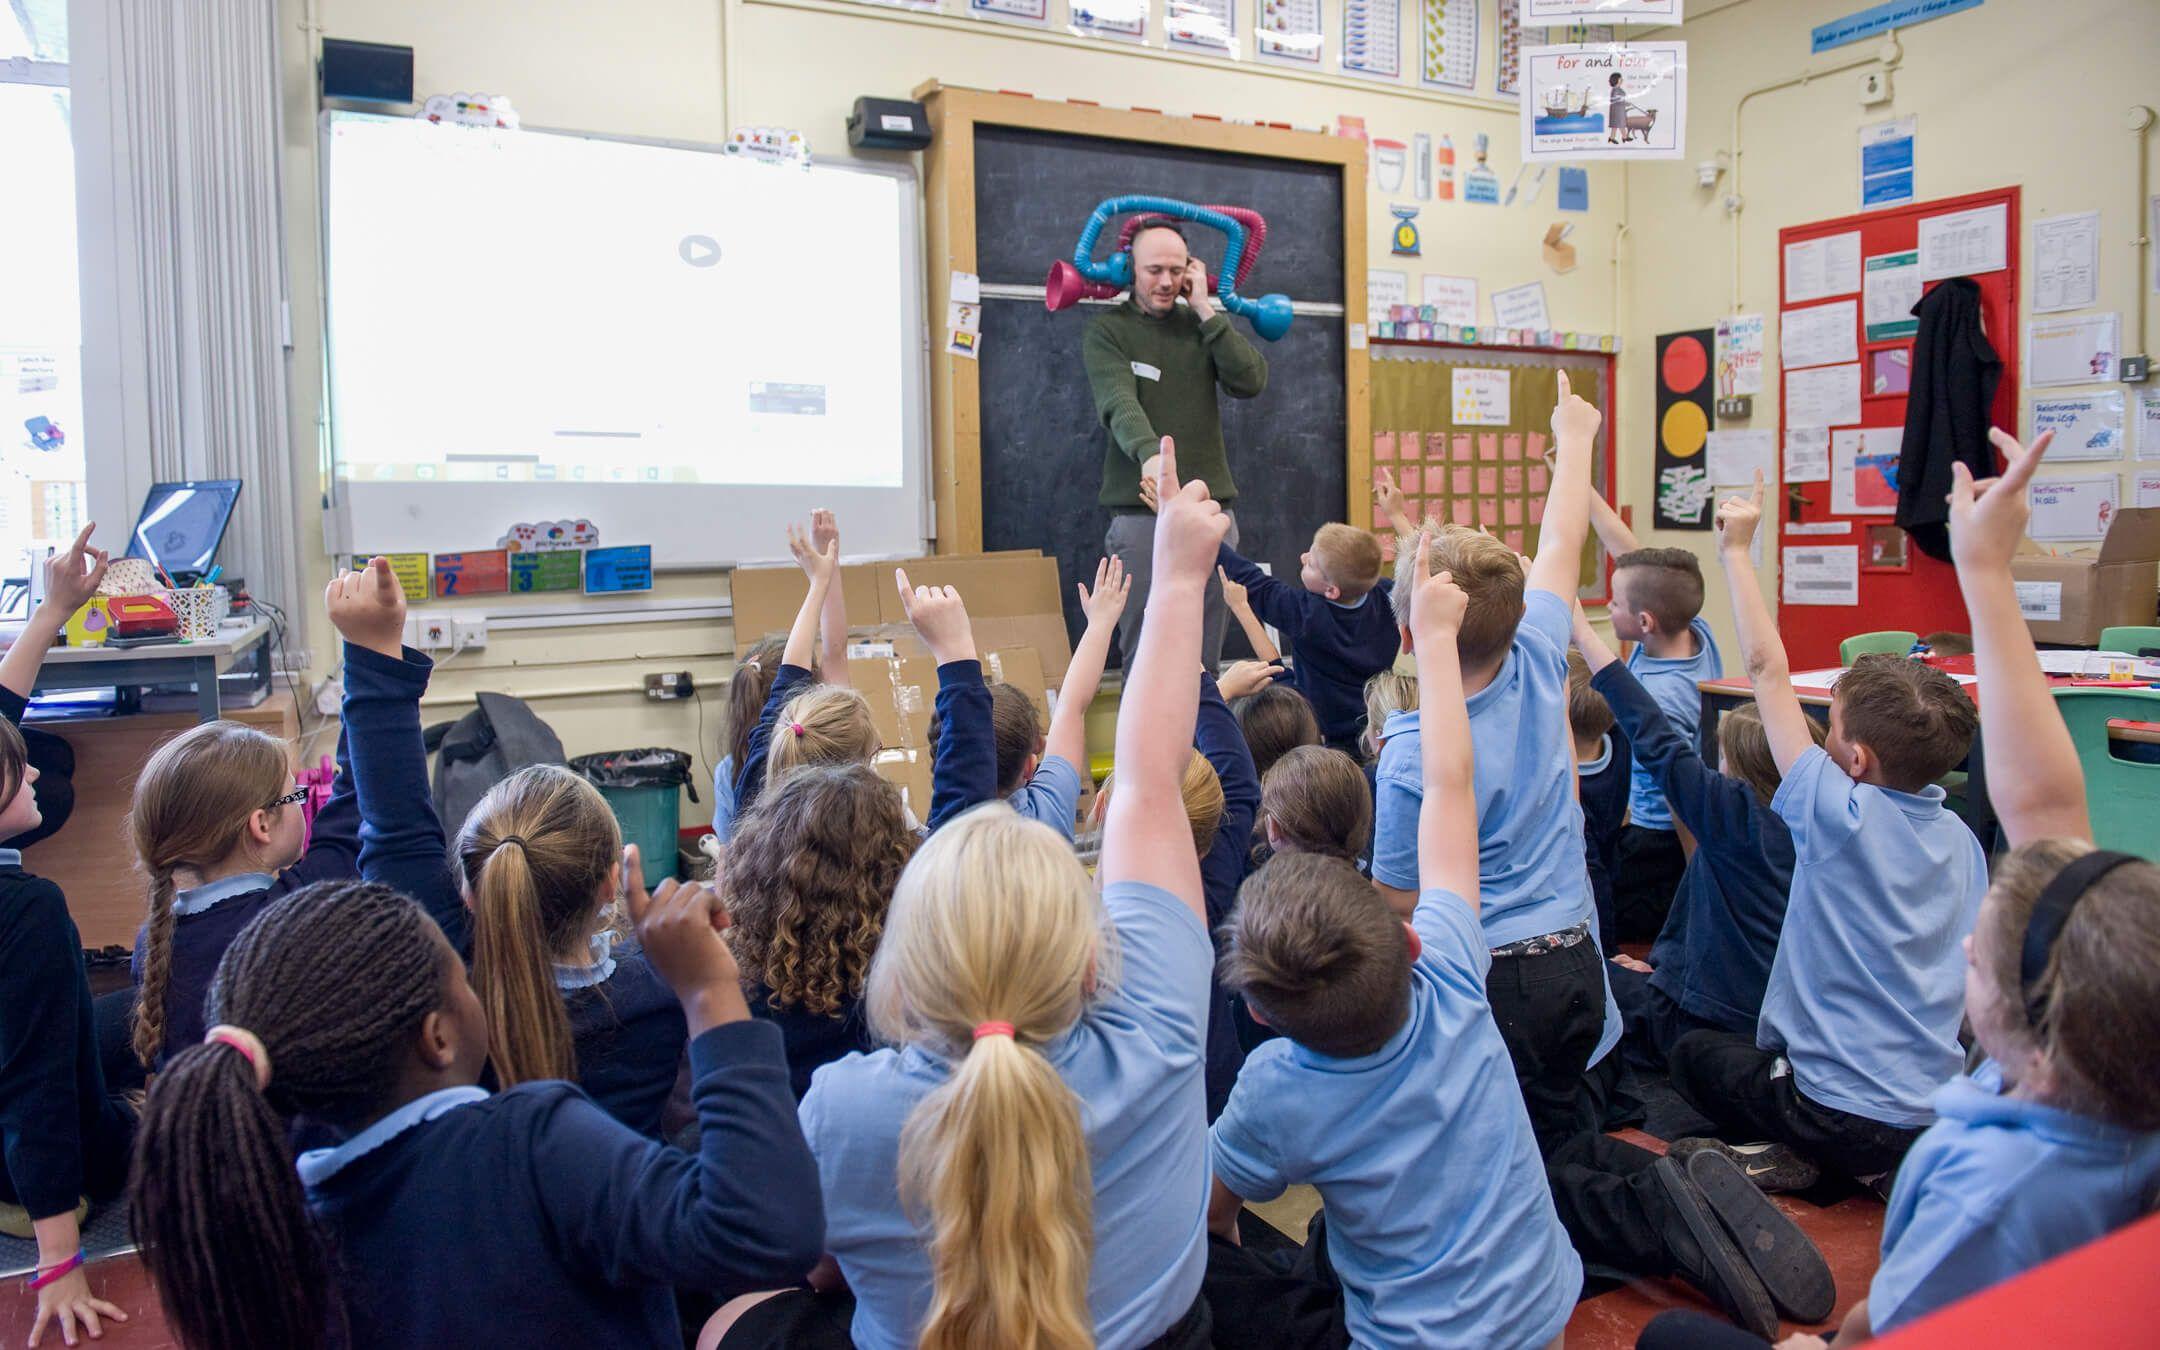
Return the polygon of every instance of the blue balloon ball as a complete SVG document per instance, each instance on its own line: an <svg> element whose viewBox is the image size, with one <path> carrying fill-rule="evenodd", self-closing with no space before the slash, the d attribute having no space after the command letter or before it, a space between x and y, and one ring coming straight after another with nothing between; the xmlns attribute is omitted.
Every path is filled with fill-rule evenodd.
<svg viewBox="0 0 2160 1350"><path fill-rule="evenodd" d="M1293 319L1292 303L1288 296L1280 293L1271 293L1256 300L1248 317L1254 329L1264 340L1275 341L1284 336L1291 326Z"/></svg>

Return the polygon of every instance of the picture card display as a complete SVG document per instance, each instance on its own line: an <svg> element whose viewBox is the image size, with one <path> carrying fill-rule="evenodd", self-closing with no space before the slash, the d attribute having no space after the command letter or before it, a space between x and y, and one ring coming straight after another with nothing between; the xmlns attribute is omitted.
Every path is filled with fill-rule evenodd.
<svg viewBox="0 0 2160 1350"><path fill-rule="evenodd" d="M1665 159L1682 157L1687 109L1686 42L1639 42L1622 45L1525 47L1521 53L1524 84L1520 122L1524 162Z"/></svg>
<svg viewBox="0 0 2160 1350"><path fill-rule="evenodd" d="M2119 476L2113 473L2086 477L2036 477L2027 487L2031 514L2026 532L2035 541L2072 541L2101 539L2118 506Z"/></svg>
<svg viewBox="0 0 2160 1350"><path fill-rule="evenodd" d="M2122 459L2125 446L2125 397L2119 390L2074 396L2036 397L2032 400L2031 438L2052 430L2056 436L2045 457L2048 463L2082 461L2113 461Z"/></svg>
<svg viewBox="0 0 2160 1350"><path fill-rule="evenodd" d="M1898 468L1903 436L1903 427L1841 429L1832 433L1831 458L1832 512L1840 515L1895 514L1898 497Z"/></svg>
<svg viewBox="0 0 2160 1350"><path fill-rule="evenodd" d="M1708 531L1713 525L1709 508L1712 486L1705 454L1710 429L1713 388L1712 371L1715 331L1709 328L1657 336L1656 345L1654 527Z"/></svg>

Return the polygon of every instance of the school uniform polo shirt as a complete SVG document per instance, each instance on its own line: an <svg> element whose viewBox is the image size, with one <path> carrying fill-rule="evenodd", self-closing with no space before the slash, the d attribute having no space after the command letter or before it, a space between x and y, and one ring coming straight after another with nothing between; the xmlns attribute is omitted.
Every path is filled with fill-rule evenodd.
<svg viewBox="0 0 2160 1350"><path fill-rule="evenodd" d="M1894 1126L1916 1128L1930 1123L1935 1088L1960 1072L1965 960L1961 942L1971 931L1988 882L1984 856L1970 829L1944 806L1941 786L1910 794L1854 781L1819 747L1810 747L1785 776L1771 804L1791 829L1796 861L1787 910L1758 1025L1757 1044L1788 1059L1799 1091L1814 1103Z"/></svg>
<svg viewBox="0 0 2160 1350"><path fill-rule="evenodd" d="M1254 1049L1209 1142L1214 1176L1242 1199L1272 1201L1290 1184L1314 1184L1326 1207L1328 1256L1344 1288L1346 1330L1356 1346L1423 1348L1545 1345L1564 1328L1581 1288L1582 1267L1557 1216L1511 1061L1486 1002L1485 982L1492 959L1479 920L1457 895L1437 888L1421 894L1413 919L1424 949L1410 971L1410 1010L1402 1027L1378 1051L1355 1059L1325 1056L1282 1036Z"/></svg>
<svg viewBox="0 0 2160 1350"><path fill-rule="evenodd" d="M1625 666L1648 691L1680 734L1693 741L1700 725L1701 695L1697 681L1720 678L1723 673L1721 656L1708 622L1697 616L1688 626L1698 645L1693 656L1674 658L1655 657L1640 643L1632 649ZM1668 831L1674 830L1673 817L1654 767L1637 759L1632 766L1629 802L1630 823L1640 828Z"/></svg>
<svg viewBox="0 0 2160 1350"><path fill-rule="evenodd" d="M1988 1061L1969 1078L1952 1079L1934 1095L1937 1120L1908 1153L1899 1170L1884 1224L1882 1258L1868 1295L1870 1325L1879 1336L2142 1218L2147 1200L2160 1186L2160 1133L2140 1133L2003 1092L1998 1066Z"/></svg>
<svg viewBox="0 0 2160 1350"><path fill-rule="evenodd" d="M1097 1341L1106 1350L1142 1347L1176 1324L1198 1296L1206 1263L1207 1171L1202 1062L1213 948L1198 915L1179 896L1141 882L1106 886L1102 900L1117 939L1120 974L1070 1031L1041 1050L1076 1096L1093 1170L1095 1243L1087 1295ZM913 1044L849 1056L819 1069L798 1112L817 1162L827 1205L827 1244L857 1300L851 1336L861 1350L897 1350L915 1345L933 1292L926 1233L901 1205L898 1181L899 1138L908 1115L950 1076L949 1063L923 1046Z"/></svg>
<svg viewBox="0 0 2160 1350"><path fill-rule="evenodd" d="M1061 756L1052 755L1042 759L1028 782L1006 799L1019 816L1051 826L1070 843L1075 837L1077 804L1083 787L1082 771Z"/></svg>

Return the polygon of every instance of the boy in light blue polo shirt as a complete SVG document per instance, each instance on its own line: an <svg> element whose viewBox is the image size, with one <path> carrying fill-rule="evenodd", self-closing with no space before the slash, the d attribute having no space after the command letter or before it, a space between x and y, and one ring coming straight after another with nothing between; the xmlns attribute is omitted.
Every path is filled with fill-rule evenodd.
<svg viewBox="0 0 2160 1350"><path fill-rule="evenodd" d="M1616 638L1633 644L1626 667L1659 704L1671 724L1691 742L1698 736L1701 701L1697 681L1723 676L1722 658L1709 626L1700 616L1706 593L1699 560L1685 548L1642 548L1632 530L1611 505L1593 495L1590 522L1614 566L1609 613ZM1615 943L1656 940L1688 862L1656 774L1638 761L1632 767L1628 823L1621 833L1615 869L1614 906L1617 913Z"/></svg>
<svg viewBox="0 0 2160 1350"><path fill-rule="evenodd" d="M1780 1190L1810 1185L1814 1164L1880 1187L1934 1116L1929 1098L1963 1066L1958 1034L1964 1007L1964 942L1988 885L1984 855L1969 828L1946 808L1935 780L1966 757L1978 721L1973 701L1950 676L1904 656L1863 656L1835 685L1827 742L1815 745L1792 685L1783 647L1759 591L1746 547L1760 518L1760 484L1753 499L1730 498L1720 506L1721 555L1765 733L1784 779L1770 805L1791 829L1796 859L1790 898L1755 1037L1701 1030L1676 1041L1669 1060L1679 1092L1733 1142L1766 1141L1783 1147L1751 1155L1749 1171Z"/></svg>

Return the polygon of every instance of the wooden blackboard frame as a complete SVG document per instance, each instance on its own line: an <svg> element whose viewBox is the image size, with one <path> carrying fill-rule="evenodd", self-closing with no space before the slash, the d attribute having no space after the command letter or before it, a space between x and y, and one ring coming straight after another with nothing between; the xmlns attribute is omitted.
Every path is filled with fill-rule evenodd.
<svg viewBox="0 0 2160 1350"><path fill-rule="evenodd" d="M1318 134L1032 98L1026 95L948 87L932 80L912 92L925 105L934 140L925 154L931 332L932 470L935 549L940 553L980 552L984 539L979 363L944 351L943 317L948 311L952 272L978 272L975 133L979 126L1011 127L1160 145L1170 142L1197 149L1337 166L1342 174L1345 353L1346 499L1342 518L1365 529L1371 526L1371 452L1366 300L1367 232L1365 145L1359 141Z"/></svg>

